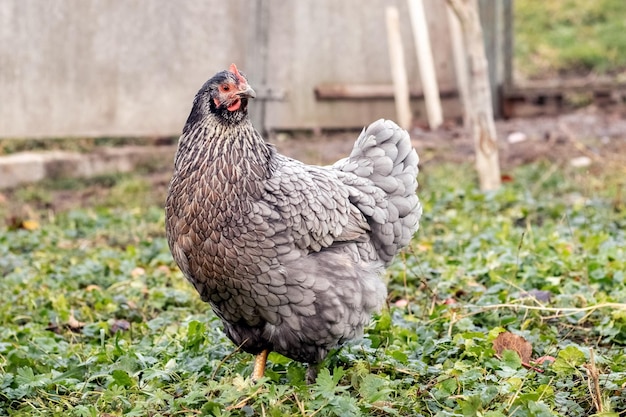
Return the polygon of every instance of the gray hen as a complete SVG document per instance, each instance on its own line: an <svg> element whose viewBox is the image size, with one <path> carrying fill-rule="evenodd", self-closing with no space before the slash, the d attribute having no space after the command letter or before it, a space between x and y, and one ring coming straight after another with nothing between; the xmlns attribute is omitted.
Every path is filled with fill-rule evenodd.
<svg viewBox="0 0 626 417"><path fill-rule="evenodd" d="M330 350L361 335L372 313L380 309L387 295L381 274L397 252L408 243L417 229L422 209L416 193L418 156L411 146L409 134L391 121L377 120L361 133L350 156L329 167L307 165L277 153L272 145L266 143L252 125L247 114L248 99L256 95L233 63L228 71L220 72L206 82L197 94L180 140L166 203L166 231L171 252L183 273L223 322L226 335L244 350L257 356L252 378L262 377L268 352L274 351L296 360L314 365L320 363Z"/></svg>

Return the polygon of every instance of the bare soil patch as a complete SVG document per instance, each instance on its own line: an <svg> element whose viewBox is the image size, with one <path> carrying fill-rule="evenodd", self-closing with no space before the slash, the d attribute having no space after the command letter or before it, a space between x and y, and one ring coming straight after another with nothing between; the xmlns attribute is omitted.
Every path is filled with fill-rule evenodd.
<svg viewBox="0 0 626 417"><path fill-rule="evenodd" d="M595 107L588 107L577 111L553 117L524 118L497 121L496 126L499 139L501 168L504 176L517 166L542 161L561 166L567 166L574 162L584 163L591 174L609 169L626 171L626 115L618 111L608 111ZM108 190L116 184L114 176L79 181L69 186L52 186L46 189L45 195L24 196L24 190L6 190L0 193L0 209L4 206L5 221L10 223L31 217L33 212L42 209L52 213L77 207L95 205L107 197ZM345 132L304 132L272 134L269 141L275 144L281 153L310 164L326 165L348 155L359 132L349 131ZM427 175L428 167L434 164L453 163L458 164L473 163L474 155L473 144L463 127L456 124L449 123L434 132L418 126L410 130L414 145L419 153L423 175ZM161 161L138 175L149 182L150 196L146 203L162 204L167 189L174 155L171 162Z"/></svg>

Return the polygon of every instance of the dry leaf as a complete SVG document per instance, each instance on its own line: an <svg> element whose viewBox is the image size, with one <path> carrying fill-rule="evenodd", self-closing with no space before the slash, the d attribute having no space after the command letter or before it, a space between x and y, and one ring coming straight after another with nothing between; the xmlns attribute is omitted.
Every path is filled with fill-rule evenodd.
<svg viewBox="0 0 626 417"><path fill-rule="evenodd" d="M421 243L416 245L416 249L421 252L426 252L431 250L432 249L432 245L428 243Z"/></svg>
<svg viewBox="0 0 626 417"><path fill-rule="evenodd" d="M164 265L161 265L156 268L156 269L161 272L168 276L172 273L171 272L170 268Z"/></svg>
<svg viewBox="0 0 626 417"><path fill-rule="evenodd" d="M82 329L85 325L86 323L78 321L75 317L74 314L73 310L71 310L67 325L70 329L74 331Z"/></svg>
<svg viewBox="0 0 626 417"><path fill-rule="evenodd" d="M10 230L15 230L20 229L31 230L29 231L35 230L39 228L39 223L35 220L26 220L20 216L11 216L6 218L5 222Z"/></svg>
<svg viewBox="0 0 626 417"><path fill-rule="evenodd" d="M125 331L129 330L131 326L130 324L131 323L126 320L115 320L111 326L110 329L111 333L115 333L119 331Z"/></svg>
<svg viewBox="0 0 626 417"><path fill-rule="evenodd" d="M135 267L131 272L131 276L134 278L136 278L140 276L145 275L146 272L144 268L139 267Z"/></svg>
<svg viewBox="0 0 626 417"><path fill-rule="evenodd" d="M550 364L556 361L556 358L552 356L546 355L547 356L542 356L533 361L535 362L533 363L541 365L542 364L545 362L550 362Z"/></svg>
<svg viewBox="0 0 626 417"><path fill-rule="evenodd" d="M497 354L497 355L501 355L503 350L511 350L517 353L523 363L529 363L532 353L532 345L527 340L522 337L509 332L504 332L499 334L493 342L493 347Z"/></svg>
<svg viewBox="0 0 626 417"><path fill-rule="evenodd" d="M39 228L39 222L38 222L34 220L24 220L21 225L22 228L30 231L35 230Z"/></svg>
<svg viewBox="0 0 626 417"><path fill-rule="evenodd" d="M47 325L46 330L51 331L57 334L61 334L61 330L58 324L59 323L49 322L48 327Z"/></svg>
<svg viewBox="0 0 626 417"><path fill-rule="evenodd" d="M410 302L406 299L399 299L393 304L397 307L401 308L406 307L409 303Z"/></svg>

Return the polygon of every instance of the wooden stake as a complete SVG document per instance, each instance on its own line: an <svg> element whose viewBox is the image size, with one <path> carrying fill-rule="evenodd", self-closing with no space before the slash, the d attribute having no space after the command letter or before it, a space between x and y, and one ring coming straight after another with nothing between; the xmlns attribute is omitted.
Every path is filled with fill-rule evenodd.
<svg viewBox="0 0 626 417"><path fill-rule="evenodd" d="M423 0L408 0L409 12L411 20L421 82L424 93L428 121L430 129L435 129L440 126L443 120L441 104L435 69L430 42L428 29L423 6Z"/></svg>
<svg viewBox="0 0 626 417"><path fill-rule="evenodd" d="M471 107L469 95L469 85L468 74L467 55L464 47L462 30L457 16L449 4L446 3L446 7L451 39L453 58L456 78L457 88L463 111L463 121L466 128L469 128L469 118L468 113Z"/></svg>
<svg viewBox="0 0 626 417"><path fill-rule="evenodd" d="M488 69L481 24L478 12L478 0L448 0L448 4L452 7L458 18L462 29L466 51L468 55L469 75L469 110L468 114L469 124L474 143L476 158L476 167L480 182L480 190L487 191L498 189L501 184L501 180L498 153L497 139L494 120Z"/></svg>
<svg viewBox="0 0 626 417"><path fill-rule="evenodd" d="M393 85L393 89L398 122L399 126L405 129L409 129L411 125L410 96L404 57L402 40L400 31L399 16L397 8L391 6L386 8L386 20L389 55Z"/></svg>

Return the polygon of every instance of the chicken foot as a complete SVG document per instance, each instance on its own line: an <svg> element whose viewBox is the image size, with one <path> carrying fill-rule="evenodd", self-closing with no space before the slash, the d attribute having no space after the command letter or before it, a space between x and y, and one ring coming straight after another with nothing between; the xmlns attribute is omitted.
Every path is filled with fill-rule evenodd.
<svg viewBox="0 0 626 417"><path fill-rule="evenodd" d="M254 367L251 378L255 382L261 379L264 375L267 359L270 352L269 349L265 349L255 356Z"/></svg>
<svg viewBox="0 0 626 417"><path fill-rule="evenodd" d="M319 368L319 364L309 364L306 373L306 378L305 380L308 385L315 383L317 378Z"/></svg>

